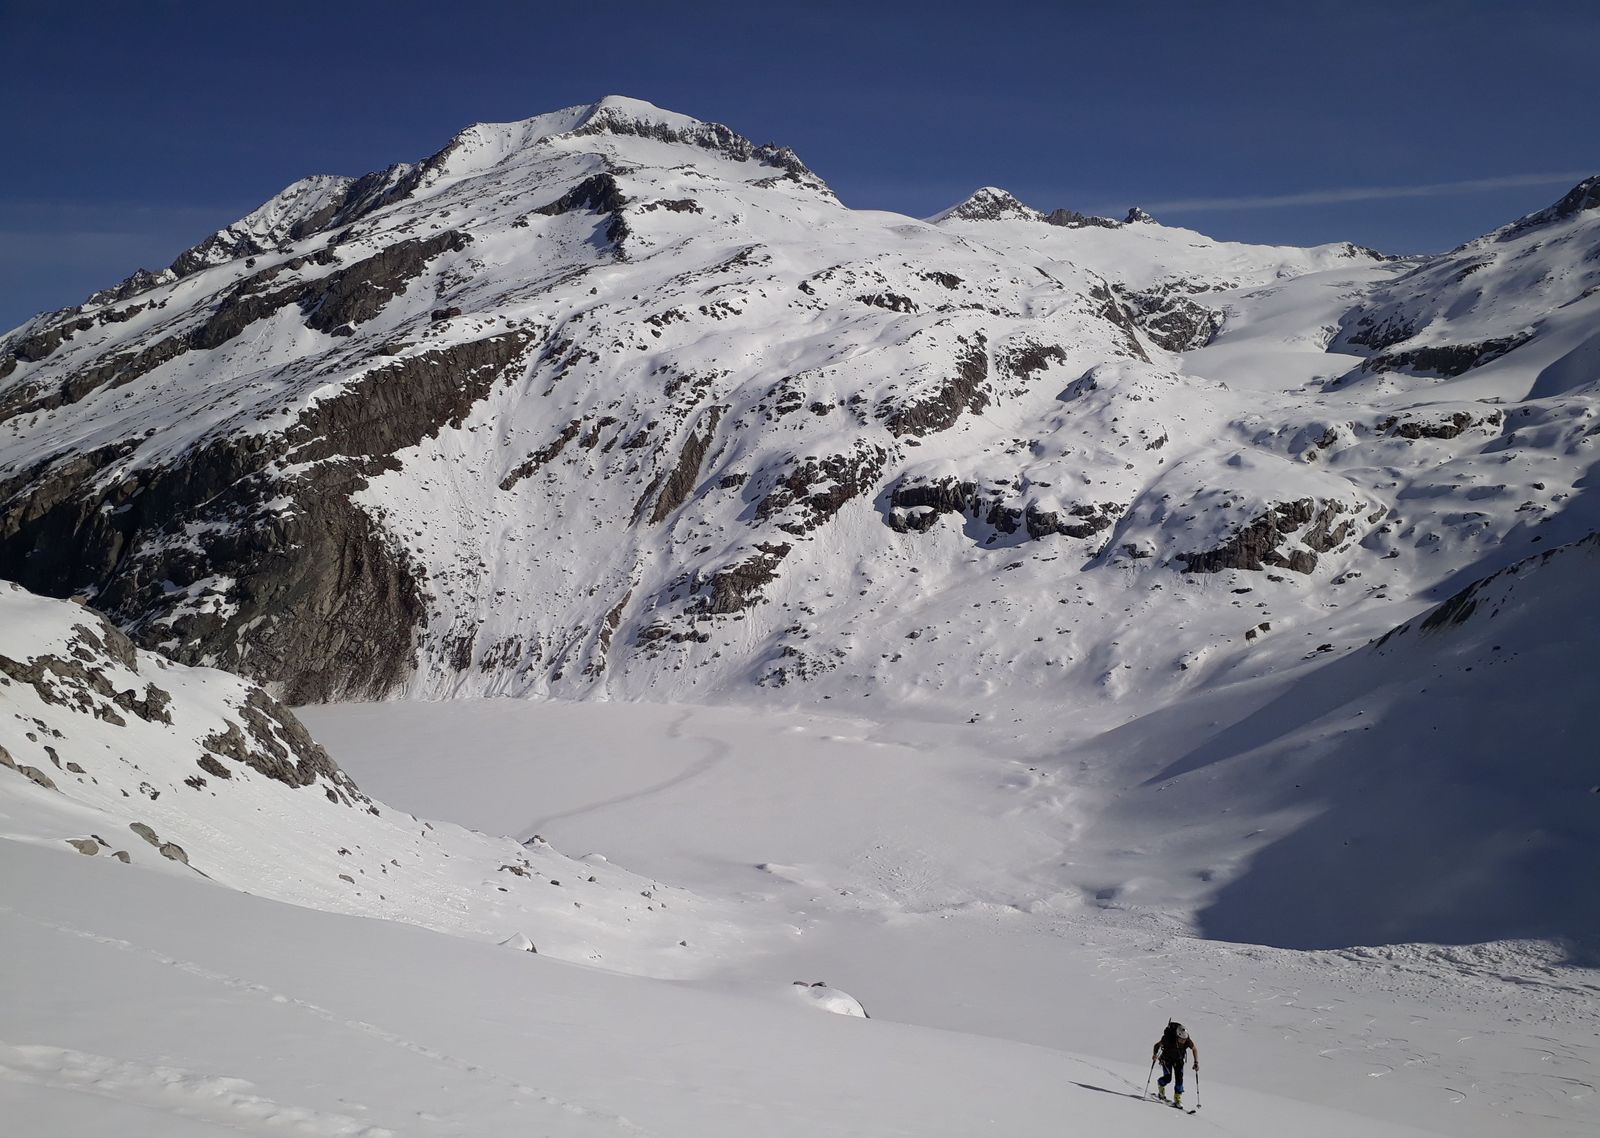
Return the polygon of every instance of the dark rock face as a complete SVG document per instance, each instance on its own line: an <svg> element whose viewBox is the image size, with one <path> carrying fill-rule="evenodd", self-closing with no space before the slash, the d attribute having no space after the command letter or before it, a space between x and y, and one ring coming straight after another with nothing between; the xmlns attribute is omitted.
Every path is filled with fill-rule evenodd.
<svg viewBox="0 0 1600 1138"><path fill-rule="evenodd" d="M1600 209L1600 174L1585 179L1579 183L1561 199L1549 209L1555 219L1565 219L1587 210Z"/></svg>
<svg viewBox="0 0 1600 1138"><path fill-rule="evenodd" d="M1496 409L1479 416L1460 411L1430 419L1422 418L1409 413L1404 419L1397 417L1388 417L1377 424L1377 431L1408 439L1434 438L1446 440L1458 437L1462 432L1476 426L1498 427L1504 420L1504 414Z"/></svg>
<svg viewBox="0 0 1600 1138"><path fill-rule="evenodd" d="M606 219L601 233L602 241L619 260L623 257L623 244L630 232L624 213L628 200L614 176L609 173L600 173L585 179L555 201L537 209L533 213L548 216L560 216L578 210L598 213Z"/></svg>
<svg viewBox="0 0 1600 1138"><path fill-rule="evenodd" d="M598 676L605 670L609 657L610 646L633 594L633 590L629 589L607 613L597 634L594 655L585 670L586 675Z"/></svg>
<svg viewBox="0 0 1600 1138"><path fill-rule="evenodd" d="M119 302L152 288L171 279L170 271L165 275L140 268L113 288L98 291L86 299L85 305L93 305Z"/></svg>
<svg viewBox="0 0 1600 1138"><path fill-rule="evenodd" d="M1507 579L1528 577L1529 572L1558 558L1581 552L1592 554L1600 553L1600 532L1596 532L1568 545L1558 546L1518 562L1507 568L1470 584L1451 596L1416 622L1408 622L1395 627L1378 639L1375 646L1380 647L1410 631L1414 623L1423 633L1438 633L1471 621L1485 603L1492 603L1489 598ZM1488 609L1491 618L1499 611L1497 606Z"/></svg>
<svg viewBox="0 0 1600 1138"><path fill-rule="evenodd" d="M185 865L189 865L188 855L182 847L173 842L165 842L158 848L158 852L165 858L179 862Z"/></svg>
<svg viewBox="0 0 1600 1138"><path fill-rule="evenodd" d="M1364 372L1399 370L1453 377L1503 356L1530 340L1534 334L1530 331L1519 335L1491 339L1476 343L1422 347L1377 355L1363 362L1359 369Z"/></svg>
<svg viewBox="0 0 1600 1138"><path fill-rule="evenodd" d="M698 123L680 130L660 121L637 119L615 108L600 109L587 123L570 132L573 137L605 133L649 138L668 143L686 143L737 161L752 161L781 170L788 179L821 183L790 148L766 144L757 146L724 125L717 123Z"/></svg>
<svg viewBox="0 0 1600 1138"><path fill-rule="evenodd" d="M943 514L976 514L980 508L976 483L949 477L929 480L915 479L902 480L891 493L885 523L897 532L927 532Z"/></svg>
<svg viewBox="0 0 1600 1138"><path fill-rule="evenodd" d="M461 421L503 373L521 361L535 337L522 330L408 357L378 367L303 413L295 425L281 433L226 436L194 450L178 465L138 470L104 485L98 474L127 451L121 446L73 456L0 485L0 575L48 596L88 592L147 645L176 639L175 656L183 662L207 662L280 683L295 702L381 696L402 682L414 664L413 638L427 611L417 572L349 496L389 463L388 455ZM214 576L231 579L222 613L184 608L185 590ZM289 457L303 468L292 476L273 474L276 461ZM191 524L206 535L195 544L172 540ZM247 645L238 630L251 626Z"/></svg>
<svg viewBox="0 0 1600 1138"><path fill-rule="evenodd" d="M1365 347L1381 350L1410 338L1416 334L1416 326L1408 320L1398 315L1385 316L1382 320L1370 314L1361 314L1341 334L1341 342L1352 346Z"/></svg>
<svg viewBox="0 0 1600 1138"><path fill-rule="evenodd" d="M1020 201L1008 192L991 187L986 187L976 191L965 201L946 212L943 216L948 219L971 221L990 221L1017 220L1036 221L1042 219L1040 214Z"/></svg>
<svg viewBox="0 0 1600 1138"><path fill-rule="evenodd" d="M585 179L554 201L533 211L538 214L548 216L559 216L577 210L614 214L620 212L627 203L628 199L613 175L609 173L600 173Z"/></svg>
<svg viewBox="0 0 1600 1138"><path fill-rule="evenodd" d="M58 789L52 779L42 771L32 765L22 765L15 768L25 777L42 788L54 791Z"/></svg>
<svg viewBox="0 0 1600 1138"><path fill-rule="evenodd" d="M936 479L904 479L891 490L884 522L897 533L928 532L942 516L952 514L984 521L1001 533L1010 534L1024 528L1032 540L1055 535L1085 539L1110 527L1126 508L1116 503L1084 503L1071 506L1064 516L1058 511L1043 510L1032 503L1017 506L1006 499L1005 488L980 489L977 483L948 476Z"/></svg>
<svg viewBox="0 0 1600 1138"><path fill-rule="evenodd" d="M691 432L685 442L675 465L648 488L636 511L636 517L642 514L647 503L654 495L654 505L649 518L650 524L659 524L686 502L698 481L701 465L714 437L722 412L721 407L714 407L708 413L704 433Z"/></svg>
<svg viewBox="0 0 1600 1138"><path fill-rule="evenodd" d="M175 279L180 279L225 261L265 254L285 242L297 241L330 230L340 229L411 193L427 172L439 165L452 149L448 147L422 164L397 164L346 182L339 191L315 208L290 211L279 230L259 236L230 227L212 235L179 255L167 269L156 273L141 268L114 287L94 293L86 300L85 305L113 304Z"/></svg>
<svg viewBox="0 0 1600 1138"><path fill-rule="evenodd" d="M18 343L11 349L10 355L15 361L36 362L44 360L76 332L88 330L94 326L94 321L86 318L68 320L29 336Z"/></svg>
<svg viewBox="0 0 1600 1138"><path fill-rule="evenodd" d="M698 214L703 212L702 208L693 199L677 199L673 200L656 200L648 202L639 208L644 212L652 212L658 210L662 210L675 213L689 213Z"/></svg>
<svg viewBox="0 0 1600 1138"><path fill-rule="evenodd" d="M1222 325L1222 314L1197 302L1181 282L1170 282L1159 288L1140 292L1117 287L1114 291L1130 314L1133 323L1160 348L1172 352L1192 351L1208 344Z"/></svg>
<svg viewBox="0 0 1600 1138"><path fill-rule="evenodd" d="M1117 228L1124 224L1109 218L1084 214L1070 209L1059 208L1044 216L1044 220L1051 225L1067 228L1083 228L1087 227L1110 228Z"/></svg>
<svg viewBox="0 0 1600 1138"><path fill-rule="evenodd" d="M224 730L200 741L212 763L219 767L216 758L226 758L291 787L306 787L322 778L337 787L337 793L347 805L370 804L322 747L313 740L300 722L261 689L254 689L239 710L243 723L233 722ZM224 767L222 777L231 777Z"/></svg>
<svg viewBox="0 0 1600 1138"><path fill-rule="evenodd" d="M780 479L757 505L755 515L758 521L776 520L777 528L796 536L803 536L830 521L847 502L868 492L878 481L888 457L883 448L859 442L852 451L820 458L808 456Z"/></svg>
<svg viewBox="0 0 1600 1138"><path fill-rule="evenodd" d="M582 420L573 420L561 431L553 441L531 455L499 482L500 489L504 491L512 489L516 484L532 476L554 459L558 457L567 444L577 437L583 425Z"/></svg>
<svg viewBox="0 0 1600 1138"><path fill-rule="evenodd" d="M748 610L762 601L761 589L778 578L777 568L792 548L789 543L758 543L754 555L718 571L705 580L696 583L696 597L687 608L690 613L709 615L726 615Z"/></svg>
<svg viewBox="0 0 1600 1138"><path fill-rule="evenodd" d="M120 727L127 724L122 712L133 714L149 722L172 723L168 710L171 694L149 683L142 693L134 689L116 690L99 663L109 658L137 671L133 646L122 633L103 621L97 621L98 631L83 623L73 628L76 639L70 656L43 655L23 663L0 655L0 675L10 681L33 687L43 702L68 708Z"/></svg>
<svg viewBox="0 0 1600 1138"><path fill-rule="evenodd" d="M1356 524L1355 517L1345 517L1350 508L1339 502L1319 502L1308 498L1275 505L1241 528L1222 546L1202 553L1177 555L1186 562L1185 572L1216 572L1228 569L1259 571L1269 567L1286 569L1305 574L1312 573L1318 562L1317 553L1329 551L1341 545L1352 536ZM1279 548L1298 533L1298 541L1309 548L1283 551Z"/></svg>
<svg viewBox="0 0 1600 1138"><path fill-rule="evenodd" d="M79 401L102 387L115 388L130 384L156 368L191 351L212 350L237 337L249 326L297 303L309 328L336 335L348 335L350 328L373 317L438 255L467 247L470 236L450 230L431 238L403 241L329 276L271 291L261 290L287 268L299 268L295 261L257 273L233 287L199 325L186 332L166 337L137 351L120 354L82 369L53 389L27 383L0 400L0 423L16 415L53 409ZM311 260L332 264L332 256Z"/></svg>
<svg viewBox="0 0 1600 1138"><path fill-rule="evenodd" d="M953 426L963 411L979 414L991 401L985 386L990 370L985 338L978 334L971 338L960 337L960 349L956 355L954 373L943 380L932 394L922 399L899 405L889 404L879 410L886 427L896 436L921 436L942 432Z"/></svg>
<svg viewBox="0 0 1600 1138"><path fill-rule="evenodd" d="M1124 353L1128 356L1149 363L1149 357L1139 340L1138 325L1108 285L1098 284L1089 291L1089 296L1101 305L1098 315L1124 332Z"/></svg>
<svg viewBox="0 0 1600 1138"><path fill-rule="evenodd" d="M1064 364L1067 359L1067 353L1061 346L1053 344L1040 344L1029 341L1010 350L1001 361L1004 370L1026 384L1054 364Z"/></svg>
<svg viewBox="0 0 1600 1138"><path fill-rule="evenodd" d="M123 728L129 724L125 711L153 725L171 727L171 694L149 681L142 690L121 687L126 673L140 674L141 661L133 643L110 623L89 610L80 610L83 621L73 625L64 652L39 655L20 662L0 655L0 689L13 684L26 685L47 705ZM321 779L332 796L347 805L369 807L371 803L284 707L259 687L250 686L243 701L225 712L226 726L200 741L197 765L214 779L231 780L234 775L224 758L293 787L305 787ZM164 845L152 828L136 821L131 828L152 845ZM77 774L90 773L76 761L64 764L64 769ZM193 747L195 742L173 737L174 748ZM55 788L42 774L40 785Z"/></svg>
<svg viewBox="0 0 1600 1138"><path fill-rule="evenodd" d="M1053 534L1075 538L1087 538L1111 527L1126 507L1109 502L1096 504L1079 504L1072 506L1064 517L1055 511L1042 511L1030 506L1025 510L1023 519L1030 537L1037 539Z"/></svg>
<svg viewBox="0 0 1600 1138"><path fill-rule="evenodd" d="M308 286L300 299L308 328L338 335L345 328L371 319L437 256L448 251L461 251L471 242L470 235L451 230L429 238L403 241Z"/></svg>
<svg viewBox="0 0 1600 1138"><path fill-rule="evenodd" d="M893 293L879 293L860 296L856 298L860 303L870 306L882 308L896 312L913 313L918 311L918 307L915 302L908 297Z"/></svg>

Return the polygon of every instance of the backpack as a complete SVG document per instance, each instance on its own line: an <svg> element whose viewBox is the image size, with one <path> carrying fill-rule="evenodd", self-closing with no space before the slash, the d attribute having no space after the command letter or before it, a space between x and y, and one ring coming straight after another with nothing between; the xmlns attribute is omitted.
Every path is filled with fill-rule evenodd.
<svg viewBox="0 0 1600 1138"><path fill-rule="evenodd" d="M1188 1042L1188 1036L1186 1030L1180 1022L1172 1021L1167 1026L1161 1039L1161 1056L1169 1062L1181 1059Z"/></svg>

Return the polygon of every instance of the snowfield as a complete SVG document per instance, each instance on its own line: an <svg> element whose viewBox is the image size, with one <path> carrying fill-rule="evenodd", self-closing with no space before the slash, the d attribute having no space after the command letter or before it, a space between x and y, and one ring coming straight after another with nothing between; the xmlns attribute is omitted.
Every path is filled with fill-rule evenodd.
<svg viewBox="0 0 1600 1138"><path fill-rule="evenodd" d="M115 1132L137 1138L248 1133L347 1136L521 1134L552 1135L794 1135L1142 1134L1190 1124L1225 1134L1272 1136L1285 1129L1331 1138L1358 1132L1388 1138L1429 1133L1248 1089L1206 1083L1194 1121L1138 1098L1145 1070L1136 1057L1113 1062L1000 1039L824 1013L795 1003L782 984L684 986L577 967L397 924L322 913L54 852L8 849L0 924L4 924L8 976L53 977L54 984L6 982L5 1039L0 1045L0 1100L16 1133L63 1136Z"/></svg>

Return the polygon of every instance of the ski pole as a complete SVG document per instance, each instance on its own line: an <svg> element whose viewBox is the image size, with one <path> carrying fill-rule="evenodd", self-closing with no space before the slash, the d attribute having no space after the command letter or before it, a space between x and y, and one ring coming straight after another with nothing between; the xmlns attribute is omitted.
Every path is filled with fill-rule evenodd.
<svg viewBox="0 0 1600 1138"><path fill-rule="evenodd" d="M1151 1067L1147 1076L1147 1080L1142 1097L1148 1097L1148 1089L1156 1063L1155 1059L1152 1059ZM1197 1080L1197 1094L1198 1092L1198 1078Z"/></svg>
<svg viewBox="0 0 1600 1138"><path fill-rule="evenodd" d="M1197 1110L1201 1107L1200 1094L1200 1072L1198 1066L1195 1069L1195 1109Z"/></svg>

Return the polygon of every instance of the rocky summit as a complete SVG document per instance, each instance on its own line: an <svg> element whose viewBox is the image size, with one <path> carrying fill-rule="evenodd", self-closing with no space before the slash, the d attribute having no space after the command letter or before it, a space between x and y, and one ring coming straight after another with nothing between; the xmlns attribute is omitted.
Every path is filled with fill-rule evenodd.
<svg viewBox="0 0 1600 1138"><path fill-rule="evenodd" d="M94 606L143 648L248 675L294 703L364 697L523 694L707 699L763 687L782 699L884 700L965 718L1029 697L1088 708L1131 692L1164 699L1202 679L1242 678L1359 647L1476 580L1600 528L1584 492L1600 442L1600 199L1592 178L1547 208L1440 256L1399 259L1343 243L1306 249L1222 243L1130 210L1126 221L1031 207L992 187L928 220L848 209L794 152L634 100L614 98L525 120L468 127L432 157L356 178L311 176L176 258L0 337L0 578Z"/></svg>

